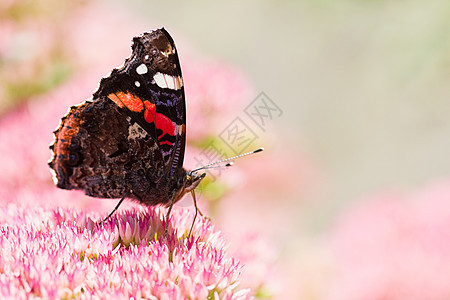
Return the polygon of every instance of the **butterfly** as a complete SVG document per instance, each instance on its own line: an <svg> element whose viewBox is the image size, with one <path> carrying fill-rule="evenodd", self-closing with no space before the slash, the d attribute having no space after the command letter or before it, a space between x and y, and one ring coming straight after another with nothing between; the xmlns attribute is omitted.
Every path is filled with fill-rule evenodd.
<svg viewBox="0 0 450 300"><path fill-rule="evenodd" d="M166 237L169 216L173 205L188 193L192 194L196 211L190 231L192 230L198 210L194 191L206 174L196 171L187 171L183 166L186 138L186 111L184 87L179 59L173 39L165 29L161 28L141 35L133 39L131 56L125 60L123 66L113 70L109 76L101 80L99 86L92 99L71 107L54 133L54 142L49 148L54 152L49 163L57 187L70 190L82 190L86 195L102 198L120 198L119 202L108 218L115 212L125 198L133 199L147 206L162 205L167 206L165 229Z"/></svg>

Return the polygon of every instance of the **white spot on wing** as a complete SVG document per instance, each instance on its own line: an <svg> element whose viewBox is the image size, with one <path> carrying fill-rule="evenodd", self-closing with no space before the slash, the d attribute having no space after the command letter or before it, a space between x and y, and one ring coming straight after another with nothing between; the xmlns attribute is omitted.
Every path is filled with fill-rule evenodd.
<svg viewBox="0 0 450 300"><path fill-rule="evenodd" d="M140 75L146 74L148 71L148 69L146 65L144 64L139 65L136 69L136 72Z"/></svg>
<svg viewBox="0 0 450 300"><path fill-rule="evenodd" d="M135 85L136 87L140 87L140 82L139 81L135 81Z"/></svg>
<svg viewBox="0 0 450 300"><path fill-rule="evenodd" d="M173 76L165 74L159 72L155 74L153 78L157 85L162 88L167 88L171 89L176 90L180 89L183 85L183 83L181 77L177 76Z"/></svg>

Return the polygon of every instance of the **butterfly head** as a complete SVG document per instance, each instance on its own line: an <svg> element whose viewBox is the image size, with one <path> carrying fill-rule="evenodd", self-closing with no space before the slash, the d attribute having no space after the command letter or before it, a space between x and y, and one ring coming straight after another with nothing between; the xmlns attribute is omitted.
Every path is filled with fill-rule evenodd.
<svg viewBox="0 0 450 300"><path fill-rule="evenodd" d="M199 173L194 171L190 171L186 173L186 178L184 186L185 193L193 191L200 183L206 175L206 173Z"/></svg>
<svg viewBox="0 0 450 300"><path fill-rule="evenodd" d="M176 202L181 199L184 195L195 190L206 175L206 173L199 173L195 171L185 171L182 180L181 177L179 183L180 187L175 197L175 202Z"/></svg>

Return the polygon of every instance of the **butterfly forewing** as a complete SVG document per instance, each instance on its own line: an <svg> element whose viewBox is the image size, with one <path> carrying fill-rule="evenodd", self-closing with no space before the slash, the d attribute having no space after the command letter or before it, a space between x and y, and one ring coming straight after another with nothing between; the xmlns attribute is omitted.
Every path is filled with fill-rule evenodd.
<svg viewBox="0 0 450 300"><path fill-rule="evenodd" d="M186 115L184 88L179 60L173 40L165 29L160 29L133 39L133 53L125 62L123 67L113 70L111 76L103 79L100 84L99 90L94 94L94 98L105 96L127 111L131 118L146 130L156 140L166 165L166 173L173 175L176 168L183 165L185 142L185 127Z"/></svg>

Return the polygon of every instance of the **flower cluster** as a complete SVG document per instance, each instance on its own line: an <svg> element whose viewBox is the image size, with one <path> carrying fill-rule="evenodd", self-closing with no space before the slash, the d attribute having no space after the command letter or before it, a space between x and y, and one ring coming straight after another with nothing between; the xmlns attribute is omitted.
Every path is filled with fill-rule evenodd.
<svg viewBox="0 0 450 300"><path fill-rule="evenodd" d="M191 237L186 236L194 214L181 209L176 209L170 219L168 238L163 239L164 223L160 210L146 209L126 211L116 215L102 225L98 225L99 215L88 215L80 211L75 212L62 209L46 210L41 208L32 209L12 204L0 209L0 298L27 298L31 297L56 298L95 298L99 299L114 298L185 299L204 299L208 297L224 299L246 299L251 298L250 290L239 288L240 263L227 255L224 239L220 232L215 230L209 221L205 219L196 222Z"/></svg>

